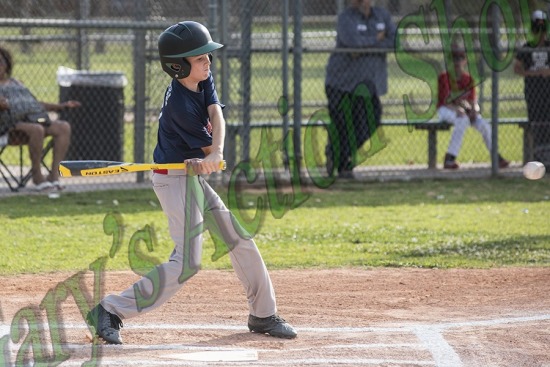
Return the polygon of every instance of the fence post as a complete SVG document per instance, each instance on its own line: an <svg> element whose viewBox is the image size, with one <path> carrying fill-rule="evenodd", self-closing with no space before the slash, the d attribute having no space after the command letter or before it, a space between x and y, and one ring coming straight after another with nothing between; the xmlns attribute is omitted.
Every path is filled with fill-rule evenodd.
<svg viewBox="0 0 550 367"><path fill-rule="evenodd" d="M88 29L84 28L78 28L77 54L77 58L76 62L78 70L89 70L90 66L89 46L88 33ZM80 0L80 12L78 15L79 19L84 20L88 19L90 15L91 9L90 4L90 0Z"/></svg>
<svg viewBox="0 0 550 367"><path fill-rule="evenodd" d="M284 105L283 109L278 111L282 114L283 122L283 138L286 139L289 129L288 102L289 92L288 94L289 84L289 62L288 64L289 54L289 0L283 0L282 29L282 96ZM288 163L288 153L286 145L283 150L285 163Z"/></svg>
<svg viewBox="0 0 550 367"><path fill-rule="evenodd" d="M229 12L229 8L226 0L221 0L221 10L220 25L221 31L219 35L220 42L225 46L219 50L220 54L221 64L221 100L223 104L227 104L230 101L229 96L229 74L228 51L228 43L229 39L227 36L229 31L228 26L230 16Z"/></svg>
<svg viewBox="0 0 550 367"><path fill-rule="evenodd" d="M133 52L134 68L134 158L134 162L145 162L145 127L146 113L145 109L146 99L145 81L146 69L146 30L140 28L134 30ZM146 0L136 0L135 17L137 21L143 21L147 19L147 5ZM144 182L144 172L137 172L137 182Z"/></svg>
<svg viewBox="0 0 550 367"><path fill-rule="evenodd" d="M302 104L301 95L302 91L301 87L302 77L302 8L303 4L302 0L296 0L294 3L295 7L294 20L294 45L293 49L294 55L293 73L294 97L293 107L294 117L294 129L293 133L294 157L297 171L299 174L301 167L301 160L302 156L301 149L301 138Z"/></svg>
<svg viewBox="0 0 550 367"><path fill-rule="evenodd" d="M213 40L217 42L219 41L218 22L218 15L217 11L218 9L217 0L210 0L209 5L209 13L208 28L210 33ZM217 75L216 70L216 64L212 63L210 67L211 71L212 71L213 75Z"/></svg>
<svg viewBox="0 0 550 367"><path fill-rule="evenodd" d="M241 59L242 97L243 118L242 145L242 159L247 162L250 161L250 131L251 109L251 42L252 22L251 7L252 5L250 0L244 0L240 2L241 4L240 13L242 17L241 22Z"/></svg>
<svg viewBox="0 0 550 367"><path fill-rule="evenodd" d="M226 106L232 102L230 95L230 78L231 72L229 60L229 42L231 38L229 36L229 20L231 16L228 0L221 0L220 19L220 30L219 38L224 47L220 49L221 70L220 74L221 78L221 102ZM236 145L236 137L237 133L236 129L230 128L227 124L224 148L224 155L229 170L233 169L237 160L236 154L237 150Z"/></svg>
<svg viewBox="0 0 550 367"><path fill-rule="evenodd" d="M491 125L492 146L491 147L491 175L495 177L498 173L498 123L499 119L498 115L499 97L499 72L493 68L492 73L492 97L491 114L492 118ZM500 58L500 50L499 29L500 25L499 18L499 8L493 4L492 15L493 54L493 57Z"/></svg>

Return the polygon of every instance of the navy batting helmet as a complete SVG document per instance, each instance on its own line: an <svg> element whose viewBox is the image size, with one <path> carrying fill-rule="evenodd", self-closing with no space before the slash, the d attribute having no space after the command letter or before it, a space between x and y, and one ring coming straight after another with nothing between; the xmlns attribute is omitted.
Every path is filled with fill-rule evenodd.
<svg viewBox="0 0 550 367"><path fill-rule="evenodd" d="M219 48L223 47L223 45L212 41L211 35L206 27L198 22L190 21L184 21L171 26L164 31L160 36L158 41L158 45L160 60L163 70L173 78L180 79L187 77L190 72L191 66L185 58L191 56L196 56L208 53Z"/></svg>

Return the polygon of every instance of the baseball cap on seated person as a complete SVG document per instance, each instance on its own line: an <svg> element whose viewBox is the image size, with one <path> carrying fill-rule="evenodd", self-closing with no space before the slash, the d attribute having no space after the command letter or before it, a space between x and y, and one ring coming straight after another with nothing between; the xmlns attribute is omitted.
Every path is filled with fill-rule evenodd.
<svg viewBox="0 0 550 367"><path fill-rule="evenodd" d="M531 19L533 20L531 21L542 20L547 20L547 16L545 12L541 10L535 10L532 14Z"/></svg>
<svg viewBox="0 0 550 367"><path fill-rule="evenodd" d="M547 15L544 11L540 10L536 10L532 13L531 18L531 30L535 33L542 32L540 31L546 32L547 28L548 21L547 19Z"/></svg>
<svg viewBox="0 0 550 367"><path fill-rule="evenodd" d="M457 44L453 44L451 47L451 55L454 61L455 60L461 60L465 58L466 56L465 49L461 46Z"/></svg>

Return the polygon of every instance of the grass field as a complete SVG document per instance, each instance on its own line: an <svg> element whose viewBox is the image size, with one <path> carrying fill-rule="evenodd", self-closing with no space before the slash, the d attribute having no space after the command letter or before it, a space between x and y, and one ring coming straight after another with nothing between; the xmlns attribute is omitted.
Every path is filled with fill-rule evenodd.
<svg viewBox="0 0 550 367"><path fill-rule="evenodd" d="M550 183L547 178L536 182L519 179L511 179L375 183L356 183L336 184L329 189L312 192L303 204L294 209L277 208L272 212L269 207L259 213L263 218L255 238L269 268L401 266L411 267L476 268L507 266L550 266L550 234L548 230L548 214L550 207ZM135 245L138 260L146 266L166 260L172 248L165 219L152 190L69 193L54 201L45 196L18 196L0 199L0 235L3 251L0 260L0 274L35 273L84 269L97 258L108 255L115 237L103 228L104 219L113 219L112 213L119 213L123 223L118 252L108 263L108 269L129 269L129 243ZM213 261L215 246L206 234L203 256L203 268L211 269L228 268L230 264L227 255ZM256 214L255 205L259 192L240 193L239 200L243 208L231 208L240 218L250 218ZM131 241L132 236L149 225L153 230L153 252L147 252L145 241Z"/></svg>

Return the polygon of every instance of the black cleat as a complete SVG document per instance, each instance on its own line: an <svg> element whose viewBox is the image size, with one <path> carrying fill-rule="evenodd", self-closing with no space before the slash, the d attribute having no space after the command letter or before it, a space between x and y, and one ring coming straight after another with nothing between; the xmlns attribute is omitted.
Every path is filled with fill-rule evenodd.
<svg viewBox="0 0 550 367"><path fill-rule="evenodd" d="M297 333L294 328L283 319L276 314L269 317L263 318L259 318L249 314L248 327L251 332L266 334L266 333L272 336L281 338L292 339L296 337Z"/></svg>
<svg viewBox="0 0 550 367"><path fill-rule="evenodd" d="M110 344L122 344L122 340L119 331L123 324L120 318L116 315L106 311L101 304L99 304L89 312L86 317L86 322L95 329L96 334Z"/></svg>

